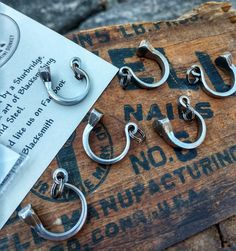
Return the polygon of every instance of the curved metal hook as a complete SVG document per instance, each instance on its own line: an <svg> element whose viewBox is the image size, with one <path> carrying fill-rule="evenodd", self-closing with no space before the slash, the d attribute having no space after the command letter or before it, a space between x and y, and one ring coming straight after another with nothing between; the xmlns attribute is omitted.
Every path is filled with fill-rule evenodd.
<svg viewBox="0 0 236 251"><path fill-rule="evenodd" d="M150 89L152 89L160 86L165 83L168 78L170 73L170 69L168 61L164 55L157 50L153 48L151 44L148 41L144 40L142 40L137 50L137 56L142 57L148 58L154 60L160 65L162 72L162 77L158 82L152 83L147 83L138 78L130 67L125 66L121 68L120 69L118 75L120 79L120 83L123 88L126 88L128 84L132 82L133 81L143 88Z"/></svg>
<svg viewBox="0 0 236 251"><path fill-rule="evenodd" d="M164 119L155 120L153 124L154 129L159 135L163 137L166 142L172 146L175 147L186 149L193 149L199 146L204 140L206 136L206 126L205 122L203 118L190 104L190 100L188 96L180 96L179 99L179 104L180 104L183 115L184 120L186 121L190 121L196 118L199 127L198 130L198 134L197 139L195 142L191 143L186 143L181 141L175 136L170 120L166 117L162 118Z"/></svg>
<svg viewBox="0 0 236 251"><path fill-rule="evenodd" d="M218 92L211 89L208 85L206 81L202 67L198 65L194 65L190 68L187 71L186 77L189 84L196 84L200 82L202 83L204 91L211 96L217 98L222 98L227 97L234 94L236 91L236 67L232 62L232 56L230 53L226 53L222 55L221 55L217 58L216 58L215 62L218 67L230 73L233 82L230 89L228 91L224 92Z"/></svg>
<svg viewBox="0 0 236 251"><path fill-rule="evenodd" d="M54 184L58 185L62 179L63 181L63 188L65 187L64 186L74 191L79 197L81 201L82 208L81 213L79 219L75 225L69 230L65 232L61 233L56 233L48 231L43 225L40 219L33 209L31 205L32 204L29 204L21 210L20 210L18 214L21 219L27 224L31 226L36 232L38 235L45 239L55 241L60 241L65 240L73 236L78 233L83 226L86 220L87 214L87 203L85 198L83 194L78 188L71 184L67 183L66 183L68 179L68 174L65 169L60 168L56 170L55 171L53 175ZM54 190L52 186L52 195L54 195ZM64 190L62 189L61 193Z"/></svg>
<svg viewBox="0 0 236 251"><path fill-rule="evenodd" d="M124 158L128 152L130 147L130 142L131 144L130 138L132 138L138 141L139 142L141 142L145 140L145 135L143 131L134 123L131 122L126 124L125 128L126 144L125 148L124 149L120 155L114 158L110 159L105 159L101 158L94 154L90 147L89 141L89 137L90 133L103 116L103 113L102 113L95 109L93 109L90 114L89 118L88 123L84 130L82 139L83 143L83 146L87 155L93 160L98 163L103 164L107 164L107 165L116 163ZM140 136L139 138L137 135L138 133Z"/></svg>
<svg viewBox="0 0 236 251"><path fill-rule="evenodd" d="M53 88L51 77L50 66L42 67L39 70L40 79L41 78L46 88L49 95L53 100L59 104L67 106L70 106L75 105L81 102L87 95L90 89L90 83L89 78L86 72L80 68L81 62L80 58L76 57L71 60L71 64L70 65L74 73L75 77L78 80L82 80L84 77L86 81L86 86L84 92L81 94L75 97L71 98L66 98L56 94Z"/></svg>

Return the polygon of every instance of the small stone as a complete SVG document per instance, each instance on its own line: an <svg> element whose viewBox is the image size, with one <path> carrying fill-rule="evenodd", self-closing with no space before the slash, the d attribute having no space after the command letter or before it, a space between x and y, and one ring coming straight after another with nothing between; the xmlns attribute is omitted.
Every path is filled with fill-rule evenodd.
<svg viewBox="0 0 236 251"><path fill-rule="evenodd" d="M117 24L124 24L128 23L148 21L152 22L157 21L174 19L180 16L186 12L199 5L203 3L208 2L207 0L199 0L191 1L173 0L168 1L158 0L129 0L125 1L121 0L119 4L115 4L112 8L105 12L102 12L88 19L81 24L77 29L82 30L104 26L112 25ZM236 7L236 0L232 0L234 7ZM220 2L220 0L215 1Z"/></svg>
<svg viewBox="0 0 236 251"><path fill-rule="evenodd" d="M61 0L36 0L32 1L24 0L4 0L0 2L2 2L25 14L30 17L52 29L61 33L64 33L78 26L80 22L93 14L103 10L106 6L106 2L112 0L102 0L104 1L92 0L89 1L85 0L69 0L65 1Z"/></svg>

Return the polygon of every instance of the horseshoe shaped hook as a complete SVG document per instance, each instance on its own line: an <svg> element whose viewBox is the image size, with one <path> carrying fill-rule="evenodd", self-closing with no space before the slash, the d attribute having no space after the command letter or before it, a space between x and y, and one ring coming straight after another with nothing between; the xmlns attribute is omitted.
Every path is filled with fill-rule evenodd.
<svg viewBox="0 0 236 251"><path fill-rule="evenodd" d="M188 143L180 141L175 135L170 121L167 117L161 118L163 119L155 120L153 123L153 127L156 132L170 145L174 147L185 149L193 149L197 147L202 144L206 136L206 126L205 122L203 118L190 104L190 100L188 96L179 96L179 102L183 117L185 121L191 121L196 118L198 125L198 136L196 141L192 143Z"/></svg>
<svg viewBox="0 0 236 251"><path fill-rule="evenodd" d="M186 77L189 84L193 85L196 84L201 83L203 87L203 90L209 95L216 98L224 98L234 94L236 91L236 67L232 62L232 55L228 52L224 54L219 56L215 61L216 65L223 70L224 70L230 73L232 80L231 88L228 91L224 92L218 92L214 90L211 89L208 85L206 81L202 67L198 65L194 65L190 67L187 71Z"/></svg>
<svg viewBox="0 0 236 251"><path fill-rule="evenodd" d="M145 133L139 128L138 128L137 124L130 122L126 124L125 128L126 144L124 149L120 155L114 158L110 159L104 159L94 154L92 150L91 149L89 142L89 137L91 132L96 125L101 119L103 115L99 110L93 109L90 114L87 126L85 127L82 138L83 146L86 153L91 159L98 163L103 164L107 164L107 165L116 163L124 158L128 152L130 147L131 142L130 138L134 139L140 143L144 141L145 139Z"/></svg>
<svg viewBox="0 0 236 251"><path fill-rule="evenodd" d="M136 53L138 57L143 57L154 60L158 63L161 68L162 73L162 77L158 82L150 83L145 82L138 78L130 67L125 66L121 68L120 69L118 75L120 79L120 83L123 88L125 89L128 85L129 83L134 82L140 86L141 87L147 89L152 89L160 86L165 83L168 78L170 73L170 69L168 61L164 55L157 50L153 48L153 47L148 41L144 40L142 40L138 48Z"/></svg>
<svg viewBox="0 0 236 251"><path fill-rule="evenodd" d="M31 204L29 204L18 212L18 216L27 224L33 229L34 229L39 236L47 240L56 241L60 241L68 239L77 234L82 228L86 221L88 209L87 202L85 197L81 191L75 186L69 183L68 182L68 174L66 170L62 168L55 169L53 176L53 183L51 191L51 197L56 198L61 197L65 187L68 189L73 190L79 198L81 202L81 207L82 205L80 216L78 220L74 226L70 229L64 232L52 232L46 229L41 221L39 217L33 209Z"/></svg>
<svg viewBox="0 0 236 251"><path fill-rule="evenodd" d="M81 102L87 95L90 89L90 81L88 75L85 71L81 69L81 62L80 58L76 57L72 59L70 63L71 68L74 73L76 79L79 80L85 79L86 81L86 86L84 92L75 97L71 98L66 98L61 96L56 93L53 89L51 74L50 67L48 66L39 68L39 75L44 84L49 95L55 102L62 105L69 106L75 105Z"/></svg>

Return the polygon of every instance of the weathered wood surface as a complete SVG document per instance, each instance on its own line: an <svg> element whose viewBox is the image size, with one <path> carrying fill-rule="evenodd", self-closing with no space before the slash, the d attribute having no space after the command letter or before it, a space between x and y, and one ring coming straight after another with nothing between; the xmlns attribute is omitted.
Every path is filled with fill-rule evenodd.
<svg viewBox="0 0 236 251"><path fill-rule="evenodd" d="M89 215L87 224L73 239L59 243L46 241L39 238L28 227L18 220L15 213L1 232L0 243L0 250L30 250L35 249L50 250L161 250L189 237L231 216L236 214L236 157L235 96L222 100L209 97L200 88L194 89L186 83L185 77L186 69L194 63L201 63L208 75L208 80L219 90L224 90L225 84L230 81L229 77L215 67L213 61L218 55L226 51L231 51L236 64L236 12L231 10L228 3L212 3L204 5L175 21L137 24L122 26L106 27L77 34L70 34L69 38L119 67L128 64L142 77L160 76L160 71L153 61L136 58L135 49L141 40L146 39L165 53L171 65L171 74L166 84L157 90L145 90L133 87L125 91L119 86L117 77L115 78L94 106L106 113L103 120L91 137L92 146L98 154L105 153L109 156L117 154L122 148L124 144L123 128L126 120L136 121L146 131L147 141L140 145L134 142L128 155L123 161L112 166L100 166L88 159L84 152L81 142L81 137L87 118L76 130L21 204L20 208L27 203L31 203L49 229L56 231L67 229L79 218L79 203L72 194L69 200L63 203L64 199L58 202L50 198L51 173L58 166L68 169L71 178L70 182L80 187L86 195L89 206ZM177 98L183 94L189 95L193 104L206 120L208 130L205 142L196 150L186 151L174 150L163 141L152 129L152 122L157 116L168 114L178 135L193 140L197 133L196 123L188 124L178 117ZM225 221L205 231L211 237L213 247L222 246L222 238L233 246L235 239L235 224ZM190 247L191 238L169 250L176 250ZM201 238L204 245L204 231L192 239L192 244ZM219 237L218 229L227 234Z"/></svg>

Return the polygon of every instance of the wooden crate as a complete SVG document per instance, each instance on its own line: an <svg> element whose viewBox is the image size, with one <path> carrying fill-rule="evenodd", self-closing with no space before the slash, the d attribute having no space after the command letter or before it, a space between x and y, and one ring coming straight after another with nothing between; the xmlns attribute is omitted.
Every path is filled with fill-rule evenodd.
<svg viewBox="0 0 236 251"><path fill-rule="evenodd" d="M202 65L207 75L207 80L213 84L217 90L225 90L225 84L230 82L229 76L218 70L214 64L214 59L225 51L231 51L236 65L236 12L230 9L230 3L208 3L173 21L150 23L140 23L100 28L69 35L70 39L117 66L129 65L142 78L160 77L160 70L155 62L145 59L139 58L134 54L141 40L145 39L165 54L169 61L171 68L170 76L166 84L155 90L145 90L132 85L125 91L119 86L117 76L96 103L95 107L104 112L104 118L91 136L91 143L96 153L114 156L122 150L125 142L123 129L126 121L135 121L146 131L147 140L143 144L133 143L128 155L123 161L111 166L102 166L95 163L86 156L81 143L82 132L87 123L87 116L66 143L24 200L17 211L27 203L31 203L49 230L59 231L68 230L79 217L80 203L72 193L57 201L50 198L51 174L58 166L67 169L70 175L70 182L78 186L85 193L89 206L88 224L73 238L63 242L52 242L41 239L26 225L19 221L16 211L1 232L0 249L34 250L32 249L50 250L161 250L189 237L231 216L236 213L236 140L236 114L235 95L225 99L214 99L205 94L200 87L189 86L185 80L186 69L193 64L197 63ZM167 114L179 136L193 141L197 133L196 123L187 123L182 120L177 107L177 99L182 93L190 96L192 104L205 118L207 126L207 136L205 141L198 149L189 151L175 150L165 143L152 129L152 123L154 119Z"/></svg>

